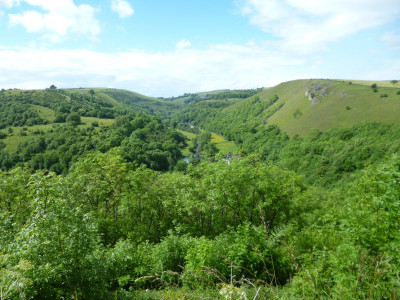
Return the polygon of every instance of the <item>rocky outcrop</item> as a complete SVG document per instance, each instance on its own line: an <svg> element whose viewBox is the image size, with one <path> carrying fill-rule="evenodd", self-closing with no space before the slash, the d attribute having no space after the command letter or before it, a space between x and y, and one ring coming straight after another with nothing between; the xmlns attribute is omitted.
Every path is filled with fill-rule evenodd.
<svg viewBox="0 0 400 300"><path fill-rule="evenodd" d="M327 86L320 84L314 82L314 83L311 84L311 88L306 90L305 92L305 96L308 97L308 98L311 103L311 107L321 102L316 96L318 95L318 97L325 97L327 94Z"/></svg>

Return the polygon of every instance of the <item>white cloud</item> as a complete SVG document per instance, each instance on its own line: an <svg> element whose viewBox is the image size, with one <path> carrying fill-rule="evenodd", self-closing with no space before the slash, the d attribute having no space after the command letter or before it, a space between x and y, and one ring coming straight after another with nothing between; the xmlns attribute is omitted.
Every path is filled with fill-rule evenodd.
<svg viewBox="0 0 400 300"><path fill-rule="evenodd" d="M60 87L97 86L123 88L136 91L150 96L164 96L177 95L186 92L204 91L225 88L251 88L274 85L284 80L295 79L292 69L304 65L304 59L293 59L277 53L272 53L261 47L256 46L216 45L204 50L190 49L183 49L166 52L149 52L138 50L110 54L91 51L65 50L53 50L33 48L0 50L0 88L45 88L53 84Z"/></svg>
<svg viewBox="0 0 400 300"><path fill-rule="evenodd" d="M21 0L0 0L0 9L7 8L7 9L11 8L16 5L19 5L20 1Z"/></svg>
<svg viewBox="0 0 400 300"><path fill-rule="evenodd" d="M244 45L230 44L217 44L201 50L190 47L190 41L182 40L176 44L176 49L171 51L157 52L138 50L119 52L113 54L86 50L49 50L32 43L28 48L9 48L0 46L0 88L45 88L53 84L59 87L85 87L90 86L123 88L151 96L169 96L191 92L206 91L227 88L233 89L272 86L284 81L302 78L322 78L387 79L397 78L400 70L400 60L389 56L382 58L374 57L375 63L370 64L371 56L366 54L350 68L347 60L319 54L306 56L283 50L279 47L271 48L271 43L261 44L252 41ZM32 26L32 30L40 30L42 18L38 18L38 29ZM385 40L392 40L394 35L387 35ZM331 63L335 63L335 68L329 69ZM32 15L33 20L38 16Z"/></svg>
<svg viewBox="0 0 400 300"><path fill-rule="evenodd" d="M183 49L191 46L191 42L188 40L183 39L179 41L176 44L176 48L179 49Z"/></svg>
<svg viewBox="0 0 400 300"><path fill-rule="evenodd" d="M76 6L72 0L23 0L32 6L36 6L48 12L44 13L32 10L26 11L20 14L9 14L10 25L13 26L22 25L28 32L42 34L45 39L52 41L59 41L72 36L85 36L91 38L95 38L100 32L100 26L94 15L95 11L94 8L88 5L82 5Z"/></svg>
<svg viewBox="0 0 400 300"><path fill-rule="evenodd" d="M130 4L127 1L123 0L112 0L111 7L113 11L117 12L120 18L126 18L132 16L134 13L134 11Z"/></svg>
<svg viewBox="0 0 400 300"><path fill-rule="evenodd" d="M276 44L287 50L303 53L309 53L323 49L330 43L349 36L362 30L375 27L395 20L400 17L400 6L397 0L289 0L242 0L240 7L243 14L249 16L251 24L258 26L264 31L282 39Z"/></svg>

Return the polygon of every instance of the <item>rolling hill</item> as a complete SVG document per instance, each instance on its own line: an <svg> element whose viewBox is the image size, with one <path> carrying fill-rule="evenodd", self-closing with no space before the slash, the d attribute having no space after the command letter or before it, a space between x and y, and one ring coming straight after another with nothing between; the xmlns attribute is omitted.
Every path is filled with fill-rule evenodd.
<svg viewBox="0 0 400 300"><path fill-rule="evenodd" d="M382 88L380 81L376 83L378 87L376 92L370 87L369 82L365 85L333 80L299 80L283 83L275 87L267 89L259 94L260 98L267 99L276 93L280 98L277 104L282 103L286 103L283 107L269 118L267 124L276 124L290 135L298 134L305 135L310 129L315 128L322 130L338 127L346 127L361 123L370 122L399 123L400 103L400 96L398 93L400 86L387 87L386 82L382 83Z"/></svg>
<svg viewBox="0 0 400 300"><path fill-rule="evenodd" d="M0 95L0 169L6 170L18 165L27 165L32 170L45 169L59 173L66 173L74 162L91 151L105 152L117 147L124 149L124 154L129 161L139 164L144 164L153 169L162 170L172 169L181 156L180 150L186 146L185 137L163 123L157 116L170 114L172 110L177 109L176 105L128 91L109 89L52 89L43 90L1 90Z"/></svg>
<svg viewBox="0 0 400 300"><path fill-rule="evenodd" d="M329 80L297 80L262 90L223 91L185 95L176 99L155 99L127 91L101 88L33 91L0 91L0 243L0 288L7 299L54 299L58 298L81 299L217 299L223 298L298 299L330 298L335 299L395 299L399 293L399 237L400 123L398 119L400 92L396 86L383 87L384 83L349 82ZM200 154L201 159L183 160L182 155ZM235 153L224 157L223 151Z"/></svg>
<svg viewBox="0 0 400 300"><path fill-rule="evenodd" d="M172 117L172 121L191 123L210 131L214 131L231 139L235 139L233 132L253 131L272 125L276 125L291 136L298 134L302 137L314 128L323 131L333 128L343 128L362 123L372 122L391 123L399 123L400 103L400 84L393 84L389 81L381 82L376 82L377 86L375 90L370 86L372 82L312 79L285 82L273 87L264 89L260 92L245 99L226 99L225 101L211 98L205 101L185 106Z"/></svg>

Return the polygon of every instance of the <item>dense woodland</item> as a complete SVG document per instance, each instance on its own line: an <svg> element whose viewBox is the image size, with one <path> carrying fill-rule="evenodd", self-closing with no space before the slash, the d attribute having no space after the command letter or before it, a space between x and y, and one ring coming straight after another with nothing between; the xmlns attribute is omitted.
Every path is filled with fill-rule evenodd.
<svg viewBox="0 0 400 300"><path fill-rule="evenodd" d="M52 89L44 91L0 91L0 299L297 299L346 299L361 298L396 299L400 297L400 204L400 125L395 123L363 122L350 127L338 127L323 131L315 129L303 136L290 136L276 125L268 123L268 119L286 104L279 103L279 94L263 100L258 91L223 91L203 97L188 95L174 99L153 99L124 91L103 89L69 90ZM236 143L239 150L228 158L211 141L211 132L215 132ZM198 155L186 164L182 157L185 148ZM197 137L190 141L181 132L186 130ZM21 142L14 151L9 145L20 138Z"/></svg>

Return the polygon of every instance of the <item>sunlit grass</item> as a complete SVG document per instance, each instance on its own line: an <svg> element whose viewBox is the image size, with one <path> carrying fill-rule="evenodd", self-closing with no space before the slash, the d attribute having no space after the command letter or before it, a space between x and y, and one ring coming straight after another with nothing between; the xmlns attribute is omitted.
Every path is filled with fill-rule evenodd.
<svg viewBox="0 0 400 300"><path fill-rule="evenodd" d="M17 150L19 145L35 136L41 132L47 133L50 129L54 129L58 126L66 126L66 123L59 124L54 124L40 125L17 127L9 127L1 131L8 134L7 138L2 140L6 146L6 151L13 152ZM81 117L82 124L77 127L82 128L86 128L92 126L92 122L98 122L99 126L103 126L108 127L115 123L113 119L104 119L92 117ZM12 133L8 133L8 128L11 128ZM42 110L42 114L46 112L46 110ZM48 110L47 113L51 113ZM20 135L25 134L27 135Z"/></svg>
<svg viewBox="0 0 400 300"><path fill-rule="evenodd" d="M219 151L223 154L231 153L235 153L237 152L237 148L234 142L225 140L222 136L217 135L214 133L212 133L212 135L211 142L215 143L215 144Z"/></svg>
<svg viewBox="0 0 400 300"><path fill-rule="evenodd" d="M353 85L354 84L370 86L373 84L376 84L378 88L381 87L383 87L400 88L400 83L400 79L398 80L399 82L397 83L392 84L391 80L381 81L375 81L357 80L353 80L353 81L349 80L349 82L351 81Z"/></svg>
<svg viewBox="0 0 400 300"><path fill-rule="evenodd" d="M265 120L266 126L274 124L279 126L282 130L292 136L296 134L303 136L307 134L311 129L316 128L322 131L337 127L346 127L365 122L399 123L400 97L397 93L400 87L399 83L393 85L390 81L353 81L349 84L350 81L336 80L316 80L298 80L283 83L275 87L267 89L258 95L262 98L267 98L271 97L275 94L280 97L276 105L285 103L283 107L269 118ZM323 87L326 91L326 95L324 96L317 93L316 97L320 102L314 105L304 93L308 90L313 89L313 85L319 87ZM370 86L375 82L378 87L376 93ZM296 111L301 112L301 116L296 118L294 116Z"/></svg>
<svg viewBox="0 0 400 300"><path fill-rule="evenodd" d="M90 125L94 122L99 122L97 123L101 126L105 126L107 127L113 125L115 121L114 119L104 119L93 117L81 117L81 122L82 124L78 126L81 127L85 127L92 126Z"/></svg>
<svg viewBox="0 0 400 300"><path fill-rule="evenodd" d="M31 108L32 110L37 112L41 118L49 121L50 122L54 121L55 117L55 111L52 109L46 107L35 105L31 105Z"/></svg>
<svg viewBox="0 0 400 300"><path fill-rule="evenodd" d="M179 130L177 128L177 131L181 133L185 136L190 140L194 138L197 138L198 136L198 134L193 133L185 131Z"/></svg>
<svg viewBox="0 0 400 300"><path fill-rule="evenodd" d="M211 139L211 143L212 142L217 144L218 143L224 142L226 140L221 136L217 135L214 133L212 133Z"/></svg>
<svg viewBox="0 0 400 300"><path fill-rule="evenodd" d="M211 140L211 142L215 144L219 151L224 155L231 152L236 154L238 150L234 142L225 140L223 137L218 135L214 133L212 133ZM198 137L198 134L196 134L189 132L180 130L176 130L178 131L184 135L190 140L191 140ZM187 147L182 150L182 154L185 156L191 156L191 154L189 150L190 145L187 146ZM190 141L189 144L191 143Z"/></svg>

